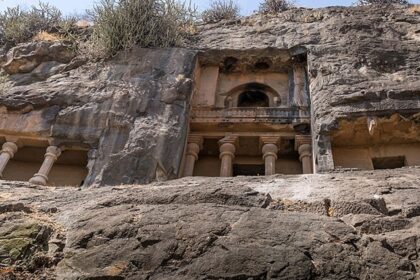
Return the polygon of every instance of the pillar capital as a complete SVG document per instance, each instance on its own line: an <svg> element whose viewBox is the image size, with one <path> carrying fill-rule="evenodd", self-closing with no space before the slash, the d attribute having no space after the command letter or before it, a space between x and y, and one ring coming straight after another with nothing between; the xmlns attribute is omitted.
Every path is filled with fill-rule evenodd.
<svg viewBox="0 0 420 280"><path fill-rule="evenodd" d="M295 138L295 150L298 151L300 146L306 144L310 144L308 145L312 146L312 136L310 135L296 135Z"/></svg>
<svg viewBox="0 0 420 280"><path fill-rule="evenodd" d="M267 156L271 156L275 158L276 161L278 157L277 155L278 151L278 146L275 144L267 143L269 144L264 144L263 149L262 147L263 158L264 160Z"/></svg>
<svg viewBox="0 0 420 280"><path fill-rule="evenodd" d="M260 142L262 145L262 146L266 144L273 144L277 146L279 145L280 141L280 137L278 136L261 136L260 138Z"/></svg>
<svg viewBox="0 0 420 280"><path fill-rule="evenodd" d="M187 152L186 154L190 156L193 156L195 160L198 160L198 155L201 149L199 145L196 143L189 143L187 146Z"/></svg>
<svg viewBox="0 0 420 280"><path fill-rule="evenodd" d="M297 135L295 139L295 148L299 153L299 158L302 163L302 169L304 174L309 174L313 173L312 162L312 140L310 135Z"/></svg>
<svg viewBox="0 0 420 280"><path fill-rule="evenodd" d="M304 145L300 145L298 150L300 157L301 162L303 158L306 157L311 157L312 155L312 149L311 145L307 144L302 144Z"/></svg>
<svg viewBox="0 0 420 280"><path fill-rule="evenodd" d="M261 137L260 138L260 143L262 146L262 150L263 158L265 165L265 175L272 175L276 173L276 166L275 168L277 158L279 157L277 155L279 150L278 146L280 141L280 137L276 136L263 136Z"/></svg>
<svg viewBox="0 0 420 280"><path fill-rule="evenodd" d="M204 138L201 136L192 135L188 137L187 144L187 150L186 152L187 156L191 156L194 157L195 162L197 159L198 161L198 155L200 151L203 147Z"/></svg>
<svg viewBox="0 0 420 280"><path fill-rule="evenodd" d="M220 155L221 163L221 167L220 176L223 177L231 177L233 172L232 166L234 157L235 157L236 147L237 142L239 137L235 136L229 135L219 141Z"/></svg>
<svg viewBox="0 0 420 280"><path fill-rule="evenodd" d="M190 135L187 140L186 154L183 177L193 176L195 163L198 159L199 153L202 148L203 148L203 144L204 140L202 136L196 135Z"/></svg>
<svg viewBox="0 0 420 280"><path fill-rule="evenodd" d="M221 146L224 144L231 144L235 146L237 145L239 137L234 135L228 135L218 141L220 147Z"/></svg>
<svg viewBox="0 0 420 280"><path fill-rule="evenodd" d="M225 143L221 145L220 146L220 153L219 158L221 159L225 156L229 156L233 159L235 156L236 148L234 144L230 143Z"/></svg>
<svg viewBox="0 0 420 280"><path fill-rule="evenodd" d="M2 145L2 149L0 153L7 153L11 159L12 158L13 158L15 153L17 152L18 148L18 146L13 142L6 142Z"/></svg>
<svg viewBox="0 0 420 280"><path fill-rule="evenodd" d="M296 135L295 138L295 149L299 152L300 158L301 162L303 157L311 157L312 155L312 139L310 135Z"/></svg>
<svg viewBox="0 0 420 280"><path fill-rule="evenodd" d="M232 157L233 159L235 156L236 148L238 140L238 137L236 136L227 136L219 140L220 157L221 158L226 155L228 155Z"/></svg>
<svg viewBox="0 0 420 280"><path fill-rule="evenodd" d="M195 135L191 135L189 136L188 137L187 142L188 144L193 143L197 144L200 146L200 150L202 148L204 141L204 140L203 136Z"/></svg>
<svg viewBox="0 0 420 280"><path fill-rule="evenodd" d="M49 146L47 149L44 157L52 157L55 161L60 156L62 151L61 148L60 148L56 146Z"/></svg>

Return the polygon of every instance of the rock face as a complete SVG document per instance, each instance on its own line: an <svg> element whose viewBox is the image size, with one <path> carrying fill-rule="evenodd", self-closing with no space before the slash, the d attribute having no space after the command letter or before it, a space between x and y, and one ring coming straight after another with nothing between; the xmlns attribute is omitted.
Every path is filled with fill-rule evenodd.
<svg viewBox="0 0 420 280"><path fill-rule="evenodd" d="M308 54L308 69L310 84L314 146L319 172L334 168L331 154L330 133L339 127L341 120L363 117L388 117L396 113L413 124L410 141L420 141L418 126L420 106L420 85L418 63L420 59L419 17L415 9L397 6L382 9L363 7L355 8L299 9L284 12L275 16L254 16L236 21L201 26L191 45L192 49L151 49L135 50L103 63L88 63L69 50L64 43L33 42L11 49L3 59L3 67L10 75L11 87L0 94L1 114L0 133L9 135L18 134L51 139L53 145L78 143L89 149L89 174L83 185L110 185L142 183L179 177L188 126L190 101L194 88L194 69L198 53L214 49L230 51L249 49L287 49L291 52L306 50Z"/></svg>
<svg viewBox="0 0 420 280"><path fill-rule="evenodd" d="M258 49L273 48L285 49L306 48L308 52L308 68L312 108L314 151L317 156L320 171L332 168L329 159L329 135L331 131L338 128L341 119L355 119L362 116L389 116L396 112L406 117L416 115L413 120L419 125L418 113L420 109L420 86L418 62L420 58L420 37L418 33L420 26L420 17L415 8L393 6L379 9L368 6L352 8L336 7L312 10L308 9L294 9L275 16L255 16L231 22L224 22L204 26L200 29L196 46L203 49L245 49L254 48Z"/></svg>
<svg viewBox="0 0 420 280"><path fill-rule="evenodd" d="M3 107L1 120L3 133L12 134L23 134L56 139L56 144L65 143L82 143L89 147L89 175L84 185L109 185L147 182L154 179L166 179L177 178L183 154L183 149L188 127L189 109L188 105L192 92L192 77L195 64L195 51L176 49L161 50L143 49L135 51L128 55L124 54L110 62L101 64L88 64L71 71L63 68L48 79L21 85L22 74L11 75L10 79L16 82L15 86L1 95L0 102ZM9 61L7 65L18 65L11 68L28 68L24 62L15 57ZM32 49L41 49L44 43L31 43L36 45L29 48L31 52L18 56L32 58ZM65 65L69 66L81 62L76 60ZM16 54L16 50L12 49L8 55Z"/></svg>
<svg viewBox="0 0 420 280"><path fill-rule="evenodd" d="M418 62L420 58L419 15L409 8L396 6L382 9L360 8L297 9L274 16L255 16L235 21L202 26L189 49L137 49L104 62L89 62L77 56L63 43L32 42L12 49L1 60L3 69L10 74L7 90L0 91L0 135L23 135L29 138L41 137L51 145L78 144L87 149L89 173L81 189L36 187L27 183L2 181L0 187L0 279L64 279L68 280L183 279L418 279L420 267L420 170L416 167L387 171L335 173L317 175L222 178L188 178L145 185L140 184L179 178L188 129L190 101L194 91L194 71L199 54L208 50L283 49L307 53L311 97L313 137L318 164L329 167L330 133L339 127L340 121L372 116L387 117L396 113L415 124L410 134L414 140L419 139L420 83Z"/></svg>
<svg viewBox="0 0 420 280"><path fill-rule="evenodd" d="M0 186L0 243L2 275L8 279L415 279L419 276L420 224L419 214L420 188L419 183L420 169L413 168L390 171L359 172L316 175L257 177L226 179L188 178L153 185L94 188L77 190L70 188L30 188L28 184L4 183Z"/></svg>

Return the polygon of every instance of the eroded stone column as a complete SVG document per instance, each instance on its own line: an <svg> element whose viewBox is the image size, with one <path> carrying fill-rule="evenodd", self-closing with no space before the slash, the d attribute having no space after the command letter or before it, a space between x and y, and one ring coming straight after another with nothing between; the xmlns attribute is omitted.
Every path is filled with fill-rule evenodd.
<svg viewBox="0 0 420 280"><path fill-rule="evenodd" d="M280 139L279 137L261 137L260 139L262 143L262 151L263 157L265 164L265 176L277 174L276 173L276 161L278 157L277 155L278 151L278 143Z"/></svg>
<svg viewBox="0 0 420 280"><path fill-rule="evenodd" d="M297 135L295 141L297 150L298 150L300 158L301 163L302 161L302 166L303 174L311 174L313 173L312 160L312 140L310 135Z"/></svg>
<svg viewBox="0 0 420 280"><path fill-rule="evenodd" d="M294 99L293 101L295 106L301 107L305 107L309 106L309 98L306 92L305 83L306 76L305 71L306 73L305 66L302 64L296 64L293 66L294 80Z"/></svg>
<svg viewBox="0 0 420 280"><path fill-rule="evenodd" d="M0 178L4 177L3 176L3 172L8 163L11 158L13 158L18 149L18 146L13 142L5 142L2 147L2 149L0 153Z"/></svg>
<svg viewBox="0 0 420 280"><path fill-rule="evenodd" d="M48 176L54 163L58 158L61 154L61 150L59 147L55 146L49 146L46 151L45 157L42 165L38 172L28 181L31 183L41 185L46 185L48 180Z"/></svg>
<svg viewBox="0 0 420 280"><path fill-rule="evenodd" d="M224 138L219 141L220 150L221 168L220 173L220 177L229 177L233 176L233 161L235 157L236 148L235 146L237 139L237 137L233 136L229 136Z"/></svg>
<svg viewBox="0 0 420 280"><path fill-rule="evenodd" d="M202 149L203 141L203 137L199 136L190 136L188 139L186 155L185 163L184 168L184 177L193 176L195 163L198 159L198 155L201 149Z"/></svg>

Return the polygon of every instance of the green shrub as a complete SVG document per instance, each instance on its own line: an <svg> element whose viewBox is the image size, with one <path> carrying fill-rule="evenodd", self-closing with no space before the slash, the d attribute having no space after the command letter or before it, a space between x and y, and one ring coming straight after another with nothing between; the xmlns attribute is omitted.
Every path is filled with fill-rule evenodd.
<svg viewBox="0 0 420 280"><path fill-rule="evenodd" d="M362 5L360 6L367 5L383 5L398 4L407 5L410 3L406 0L358 0L357 5Z"/></svg>
<svg viewBox="0 0 420 280"><path fill-rule="evenodd" d="M65 35L68 30L64 29L74 24L74 20L63 17L61 11L47 3L39 2L38 6L33 6L28 10L22 10L19 6L12 8L7 8L4 12L0 13L0 44L6 44L13 46L23 42L29 41L40 32L57 33L61 33L61 35Z"/></svg>
<svg viewBox="0 0 420 280"><path fill-rule="evenodd" d="M185 3L180 3L174 0L101 0L90 13L94 23L90 49L94 56L101 57L107 57L116 54L118 51L130 49L134 46L147 47L166 47L181 46L184 42L186 38L191 32L191 27L195 19L195 9Z"/></svg>
<svg viewBox="0 0 420 280"><path fill-rule="evenodd" d="M259 8L258 13L265 14L277 14L284 11L291 9L294 5L291 1L285 0L266 0L260 4Z"/></svg>
<svg viewBox="0 0 420 280"><path fill-rule="evenodd" d="M203 22L208 23L212 23L217 22L223 20L231 20L235 19L239 17L240 7L232 0L213 0L210 5L210 8L206 10L202 13L202 18Z"/></svg>

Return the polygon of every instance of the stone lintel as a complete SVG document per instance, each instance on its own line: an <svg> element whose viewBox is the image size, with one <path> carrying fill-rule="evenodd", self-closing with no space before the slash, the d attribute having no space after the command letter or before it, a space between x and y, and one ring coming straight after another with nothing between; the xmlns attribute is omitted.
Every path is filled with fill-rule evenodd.
<svg viewBox="0 0 420 280"><path fill-rule="evenodd" d="M56 146L61 148L61 146L65 146L64 142L66 141L66 140L54 138L49 138L48 141L49 145L52 146Z"/></svg>
<svg viewBox="0 0 420 280"><path fill-rule="evenodd" d="M48 146L49 144L48 139L50 138L46 138L41 136L34 136L22 134L16 134L11 135L7 134L0 134L0 138L2 138L7 142L12 142L16 144L19 148L26 146L32 146L41 147Z"/></svg>
<svg viewBox="0 0 420 280"><path fill-rule="evenodd" d="M15 144L18 148L22 148L24 145L21 139L19 138L21 137L15 136L5 136L5 138L6 142L10 142Z"/></svg>
<svg viewBox="0 0 420 280"><path fill-rule="evenodd" d="M295 138L295 150L298 150L301 145L308 144L312 146L312 139L311 135L296 135Z"/></svg>
<svg viewBox="0 0 420 280"><path fill-rule="evenodd" d="M5 136L6 142L10 142L17 143L20 139L20 137L16 136Z"/></svg>

